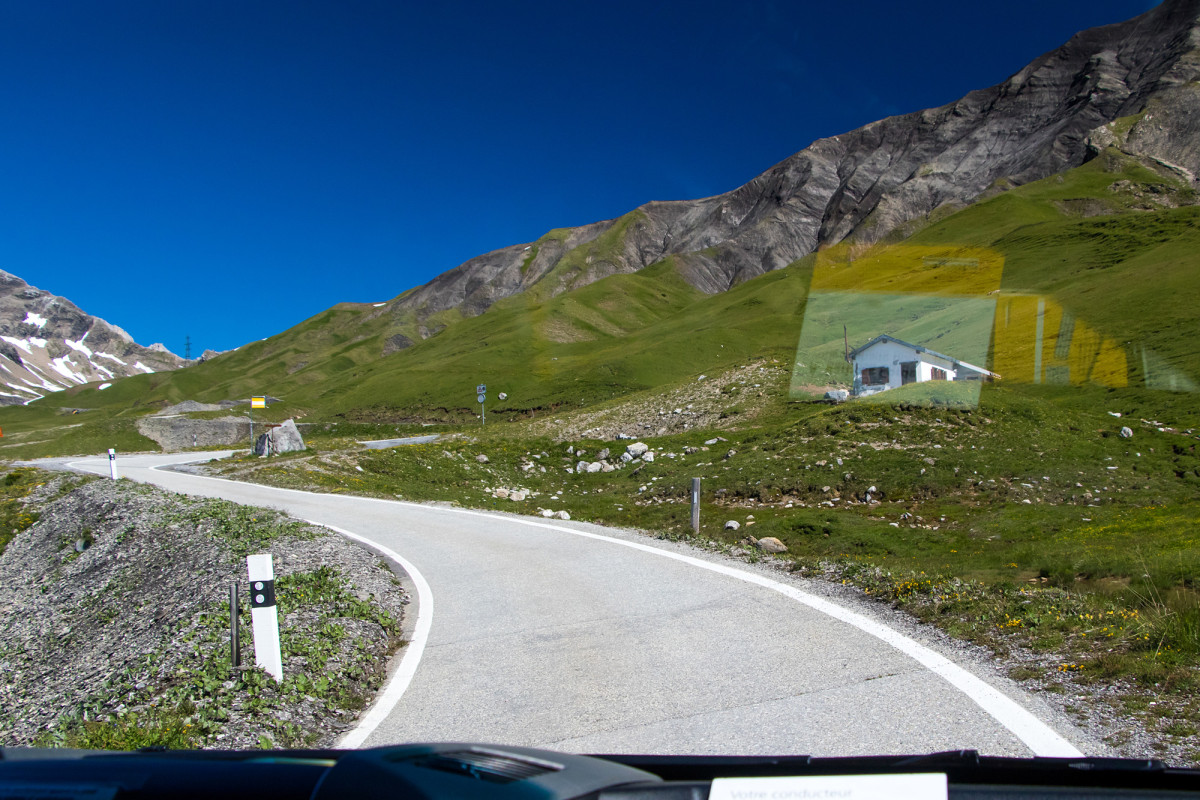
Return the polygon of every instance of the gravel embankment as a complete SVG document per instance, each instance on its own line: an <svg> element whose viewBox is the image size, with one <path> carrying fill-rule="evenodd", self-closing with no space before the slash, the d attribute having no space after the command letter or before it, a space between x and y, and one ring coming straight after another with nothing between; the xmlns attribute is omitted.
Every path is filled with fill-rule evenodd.
<svg viewBox="0 0 1200 800"><path fill-rule="evenodd" d="M0 560L0 745L141 746L148 743L228 748L332 745L371 701L386 674L390 655L401 645L399 622L408 597L394 573L376 555L324 529L292 521L273 511L187 497L124 481L95 481L50 501L64 476L55 476L27 499L40 510L40 520L12 540ZM244 555L258 551L274 554L285 680L277 685L254 665ZM241 586L242 680L233 682L229 651L229 586L236 581Z"/></svg>

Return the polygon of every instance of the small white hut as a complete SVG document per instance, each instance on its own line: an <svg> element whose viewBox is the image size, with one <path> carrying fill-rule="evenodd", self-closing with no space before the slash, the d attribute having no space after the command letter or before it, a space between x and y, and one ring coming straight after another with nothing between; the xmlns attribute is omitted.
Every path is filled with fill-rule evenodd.
<svg viewBox="0 0 1200 800"><path fill-rule="evenodd" d="M994 379L1000 376L985 369L885 334L878 336L862 346L850 351L849 358L853 366L854 380L853 395L864 396L905 385L935 380L957 381Z"/></svg>

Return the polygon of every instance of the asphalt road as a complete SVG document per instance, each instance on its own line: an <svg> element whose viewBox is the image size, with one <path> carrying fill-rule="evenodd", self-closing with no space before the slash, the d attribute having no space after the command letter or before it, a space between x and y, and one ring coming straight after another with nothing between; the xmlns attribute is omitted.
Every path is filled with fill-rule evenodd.
<svg viewBox="0 0 1200 800"><path fill-rule="evenodd" d="M271 507L356 535L399 556L419 586L415 636L358 739L367 746L426 740L478 741L586 752L790 754L841 755L926 752L970 748L993 755L1098 755L1091 739L1009 682L969 664L932 632L896 631L895 614L831 602L805 590L806 583L686 548L582 523L559 522L435 506L298 492L150 468L199 458L193 454L121 457L121 476L182 492ZM75 467L108 475L107 460L70 458Z"/></svg>

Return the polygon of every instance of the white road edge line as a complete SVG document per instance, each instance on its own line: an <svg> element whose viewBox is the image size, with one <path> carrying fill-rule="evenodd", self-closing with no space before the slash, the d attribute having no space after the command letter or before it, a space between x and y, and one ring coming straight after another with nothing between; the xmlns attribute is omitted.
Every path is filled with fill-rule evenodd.
<svg viewBox="0 0 1200 800"><path fill-rule="evenodd" d="M341 748L359 748L391 712L404 694L413 679L429 637L433 615L433 596L428 583L415 566L391 549L360 535L341 528L311 520L304 520L311 524L330 529L343 536L366 544L400 564L413 582L417 593L417 617L411 639L405 647L403 656L396 670L389 679L366 714L361 717L357 725L340 739L334 747Z"/></svg>
<svg viewBox="0 0 1200 800"><path fill-rule="evenodd" d="M329 494L252 484L276 491L328 498L347 498L387 504L414 506L422 509L502 520L575 535L628 547L681 562L776 591L800 603L852 626L898 649L955 687L1019 739L1038 757L1082 758L1083 753L1026 709L983 680L920 643L863 615L796 588L747 571L664 550L653 546L513 516L504 516L485 512L387 499ZM242 482L207 476L191 476L211 480L248 485Z"/></svg>

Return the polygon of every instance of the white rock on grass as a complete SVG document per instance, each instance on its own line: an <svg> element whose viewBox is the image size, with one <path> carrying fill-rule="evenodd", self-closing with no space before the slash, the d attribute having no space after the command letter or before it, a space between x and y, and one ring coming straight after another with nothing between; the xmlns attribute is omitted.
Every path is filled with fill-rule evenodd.
<svg viewBox="0 0 1200 800"><path fill-rule="evenodd" d="M724 525L724 530L737 530L741 527L740 523L735 520L728 520Z"/></svg>
<svg viewBox="0 0 1200 800"><path fill-rule="evenodd" d="M634 458L640 457L649 450L649 446L642 442L636 442L626 447L626 452Z"/></svg>
<svg viewBox="0 0 1200 800"><path fill-rule="evenodd" d="M475 456L478 463L484 464L489 463L489 457L483 454Z"/></svg>
<svg viewBox="0 0 1200 800"><path fill-rule="evenodd" d="M644 462L654 462L654 452L649 450L641 457Z"/></svg>
<svg viewBox="0 0 1200 800"><path fill-rule="evenodd" d="M555 515L559 520L568 521L572 518L566 510L561 510Z"/></svg>
<svg viewBox="0 0 1200 800"><path fill-rule="evenodd" d="M769 553L786 553L788 549L782 541L775 537L765 537L757 540L755 544L761 551Z"/></svg>

